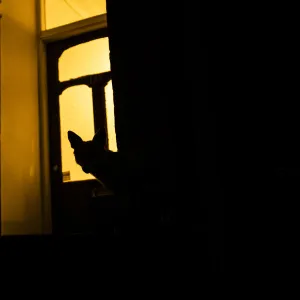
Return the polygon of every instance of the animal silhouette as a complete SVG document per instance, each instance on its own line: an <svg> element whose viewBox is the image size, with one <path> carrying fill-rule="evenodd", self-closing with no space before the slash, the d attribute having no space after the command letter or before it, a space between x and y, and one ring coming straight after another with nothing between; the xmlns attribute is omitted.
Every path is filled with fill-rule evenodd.
<svg viewBox="0 0 300 300"><path fill-rule="evenodd" d="M121 156L119 152L115 152L108 150L107 145L107 141L106 132L103 130L99 130L95 135L91 141L83 141L81 137L72 131L68 131L68 138L70 142L71 146L74 150L74 154L76 163L82 167L82 169L85 173L89 173L96 177L101 184L106 188L114 192L120 188L120 182L124 180L124 164L121 160Z"/></svg>

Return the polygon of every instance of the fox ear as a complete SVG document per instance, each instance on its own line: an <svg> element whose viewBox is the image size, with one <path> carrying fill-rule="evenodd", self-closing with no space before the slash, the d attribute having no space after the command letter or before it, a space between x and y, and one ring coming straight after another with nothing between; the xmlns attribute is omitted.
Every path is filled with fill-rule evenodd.
<svg viewBox="0 0 300 300"><path fill-rule="evenodd" d="M106 145L106 133L104 129L99 129L101 130L98 130L93 139L93 143L94 142L101 146L105 147Z"/></svg>
<svg viewBox="0 0 300 300"><path fill-rule="evenodd" d="M72 148L74 149L83 142L80 136L79 136L75 133L72 131L68 131L68 138L70 142Z"/></svg>

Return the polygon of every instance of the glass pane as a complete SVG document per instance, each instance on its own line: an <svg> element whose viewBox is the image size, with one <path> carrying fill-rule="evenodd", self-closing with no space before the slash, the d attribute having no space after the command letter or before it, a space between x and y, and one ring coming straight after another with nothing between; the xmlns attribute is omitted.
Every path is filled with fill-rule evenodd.
<svg viewBox="0 0 300 300"><path fill-rule="evenodd" d="M41 0L42 14L44 17L45 28L42 28L42 30L55 28L60 26L65 25L88 18L106 13L106 0Z"/></svg>
<svg viewBox="0 0 300 300"><path fill-rule="evenodd" d="M64 181L73 181L95 179L91 174L87 174L83 172L81 167L76 163L72 149L69 142L67 133L69 130L73 131L81 137L85 141L91 140L95 134L94 127L93 101L92 96L92 90L85 85L80 85L69 88L63 92L59 99L60 111L61 133L62 170L64 175Z"/></svg>
<svg viewBox="0 0 300 300"><path fill-rule="evenodd" d="M116 152L117 152L117 145L115 128L115 124L114 107L113 96L112 81L109 81L106 87L105 88L106 108L107 123L108 141L108 146L109 150Z"/></svg>
<svg viewBox="0 0 300 300"><path fill-rule="evenodd" d="M81 167L76 164L72 149L68 140L67 134L68 130L74 131L85 140L91 140L94 135L94 119L93 108L92 89L84 85L80 85L66 89L60 97L61 138L62 148L62 166L64 181L73 181L91 179L95 179L91 174L86 174L82 171ZM108 38L103 38L74 46L63 53L59 60L59 81L64 81L80 77L80 76L103 73L110 70L109 49ZM106 111L107 117L108 145L109 150L117 152L117 146L115 128L114 107L112 83L110 80L105 88Z"/></svg>
<svg viewBox="0 0 300 300"><path fill-rule="evenodd" d="M103 38L80 44L68 49L62 54L59 60L59 80L64 81L68 80L82 76L110 71L109 47L109 43L108 38Z"/></svg>

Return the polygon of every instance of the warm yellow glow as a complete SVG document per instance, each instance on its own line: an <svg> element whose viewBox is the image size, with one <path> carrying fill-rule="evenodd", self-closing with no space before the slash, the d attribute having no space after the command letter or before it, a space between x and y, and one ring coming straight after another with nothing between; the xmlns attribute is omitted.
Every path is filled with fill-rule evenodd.
<svg viewBox="0 0 300 300"><path fill-rule="evenodd" d="M84 85L72 87L64 91L60 97L59 101L60 107L61 137L62 167L62 171L65 172L69 171L71 181L85 180L94 178L91 174L87 174L83 172L80 166L76 163L73 152L74 151L70 146L67 134L68 130L75 131L83 140L87 141L92 139L95 133L94 128L92 90L88 87Z"/></svg>
<svg viewBox="0 0 300 300"><path fill-rule="evenodd" d="M108 38L102 38L100 39L94 40L86 43L80 44L65 51L60 58L59 63L59 80L64 81L68 80L82 76L110 71L109 48L109 43Z"/></svg>
<svg viewBox="0 0 300 300"><path fill-rule="evenodd" d="M50 29L85 19L106 13L106 0L40 0L44 2L42 6L45 10L44 14L45 16L46 29Z"/></svg>
<svg viewBox="0 0 300 300"><path fill-rule="evenodd" d="M105 88L106 107L107 121L108 142L108 146L109 150L116 152L117 152L117 145L115 127L114 107L113 96L112 81L109 81L109 82Z"/></svg>
<svg viewBox="0 0 300 300"><path fill-rule="evenodd" d="M1 182L0 186L1 194L1 235L33 235L42 233L42 208L41 183L40 160L40 146L38 80L38 52L37 41L38 31L36 27L36 0L30 0L22 1L18 0L3 0L1 6L2 18L0 18L1 26L1 85L0 89L1 95L1 165Z"/></svg>
<svg viewBox="0 0 300 300"><path fill-rule="evenodd" d="M71 130L75 132L85 140L91 140L94 135L94 120L93 109L92 90L88 87L83 85L70 88L64 91L60 98L60 104L62 159L62 172L70 171L71 181L94 179L92 175L86 174L82 171L81 167L77 165L74 158L73 151L67 137L67 131ZM82 76L110 71L109 49L108 38L102 38L75 46L65 51L60 58L59 63L59 79L61 82ZM110 81L105 88L108 140L108 149L117 152L117 145L115 129L114 108L112 82Z"/></svg>

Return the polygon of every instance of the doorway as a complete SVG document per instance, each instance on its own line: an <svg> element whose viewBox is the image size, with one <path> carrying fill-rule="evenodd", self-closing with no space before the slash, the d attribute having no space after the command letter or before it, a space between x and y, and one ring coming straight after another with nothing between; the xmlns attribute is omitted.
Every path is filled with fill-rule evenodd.
<svg viewBox="0 0 300 300"><path fill-rule="evenodd" d="M104 188L91 174L87 174L82 171L81 167L76 164L72 149L67 137L68 130L74 131L85 140L91 140L98 129L105 129L108 136L108 148L112 151L117 151L116 135L114 125L114 113L113 94L110 67L108 35L106 28L46 44L47 62L48 106L51 193L52 227L53 234L78 234L93 233L97 224L105 224L114 227L113 215L115 215L116 205L115 197ZM94 213L96 208L99 213Z"/></svg>

